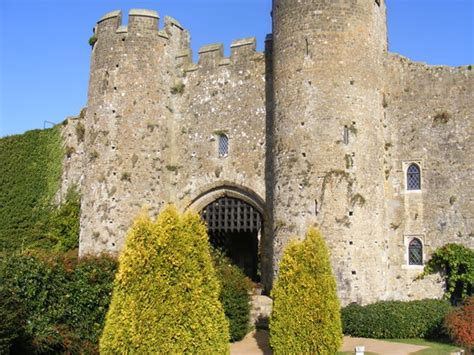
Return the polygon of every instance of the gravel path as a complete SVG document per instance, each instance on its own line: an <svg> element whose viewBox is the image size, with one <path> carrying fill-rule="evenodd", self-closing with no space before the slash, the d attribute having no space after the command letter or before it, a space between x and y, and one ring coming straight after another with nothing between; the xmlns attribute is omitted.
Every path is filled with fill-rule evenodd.
<svg viewBox="0 0 474 355"><path fill-rule="evenodd" d="M354 351L356 346L365 346L365 351L379 354L388 355L407 355L427 348L429 347L423 346L390 342L381 340L362 338L344 337L343 347L342 345L341 351Z"/></svg>
<svg viewBox="0 0 474 355"><path fill-rule="evenodd" d="M385 355L407 355L427 348L428 347L414 345L388 342L380 340L361 338L344 337L343 345L340 351L354 352L355 346L365 346L365 351ZM268 332L263 330L250 332L242 341L231 344L231 355L268 355L272 354L268 342Z"/></svg>

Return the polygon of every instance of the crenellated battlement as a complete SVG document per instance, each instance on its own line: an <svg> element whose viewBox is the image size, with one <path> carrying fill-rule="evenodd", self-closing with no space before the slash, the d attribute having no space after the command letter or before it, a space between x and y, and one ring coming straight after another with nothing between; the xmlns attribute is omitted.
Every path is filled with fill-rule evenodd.
<svg viewBox="0 0 474 355"><path fill-rule="evenodd" d="M224 45L221 43L216 43L203 46L199 49L198 54L199 54L197 63L193 63L192 52L190 48L185 49L176 54L176 58L178 65L183 67L186 72L192 72L201 69L209 70L212 69L230 65L242 65L256 61L263 60L264 56L264 53L256 51L256 41L255 37L251 37L247 38L244 38L233 41L230 45L231 53L230 57L224 57Z"/></svg>
<svg viewBox="0 0 474 355"><path fill-rule="evenodd" d="M159 25L160 16L158 12L153 10L139 9L131 9L128 14L128 25L122 25L122 12L119 10L113 11L106 14L98 21L94 31L98 39L109 34L138 33L142 35L146 33L156 33L164 38L169 38L170 33L176 28L181 31L185 31L184 27L179 22L173 18L165 15L164 22L164 28L160 30Z"/></svg>
<svg viewBox="0 0 474 355"><path fill-rule="evenodd" d="M203 46L198 50L198 59L196 63L193 62L193 54L189 44L189 35L180 22L173 18L168 16L164 16L164 24L162 29L160 29L160 16L157 11L142 9L131 9L128 14L128 25L122 24L122 12L118 10L107 13L98 21L94 31L97 42L104 38L107 43L111 40L116 41L120 40L125 41L128 35L143 37L154 36L156 33L158 37L167 40L176 35L175 55L176 65L186 72L192 72L200 69L209 70L230 65L250 65L255 61L263 60L264 54L256 51L256 41L255 37L244 38L233 41L230 46L230 57L224 56L224 45L221 43L216 43ZM114 37L119 34L122 37Z"/></svg>
<svg viewBox="0 0 474 355"><path fill-rule="evenodd" d="M128 31L131 32L150 31L154 31L158 30L159 20L159 16L156 11L139 9L133 9L129 11Z"/></svg>
<svg viewBox="0 0 474 355"><path fill-rule="evenodd" d="M198 52L199 56L198 65L202 67L216 67L224 58L224 47L222 43L212 44L206 45L200 48Z"/></svg>
<svg viewBox="0 0 474 355"><path fill-rule="evenodd" d="M103 16L97 23L96 27L94 29L96 36L100 37L103 33L110 32L114 32L121 26L122 22L122 13L119 9L108 13Z"/></svg>

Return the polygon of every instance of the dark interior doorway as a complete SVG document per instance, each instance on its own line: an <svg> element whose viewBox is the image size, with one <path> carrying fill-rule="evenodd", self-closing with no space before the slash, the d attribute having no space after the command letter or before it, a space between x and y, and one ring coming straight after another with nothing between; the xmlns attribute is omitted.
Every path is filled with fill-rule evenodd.
<svg viewBox="0 0 474 355"><path fill-rule="evenodd" d="M262 222L261 214L251 205L239 199L230 197L221 197L205 207L200 214L207 224L210 241L213 246L220 249L231 259L233 263L240 267L246 275L256 282L260 281L259 278L259 234L261 230Z"/></svg>

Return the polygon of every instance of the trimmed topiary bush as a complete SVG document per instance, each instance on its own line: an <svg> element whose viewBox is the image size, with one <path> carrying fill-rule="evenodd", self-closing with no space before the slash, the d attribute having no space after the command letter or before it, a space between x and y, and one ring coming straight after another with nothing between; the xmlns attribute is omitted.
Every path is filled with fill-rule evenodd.
<svg viewBox="0 0 474 355"><path fill-rule="evenodd" d="M456 344L466 348L468 354L472 354L474 349L474 295L465 300L464 305L455 309L446 316L444 323L446 329L449 336L452 340Z"/></svg>
<svg viewBox="0 0 474 355"><path fill-rule="evenodd" d="M329 258L329 253L321 234L311 227L302 243L291 242L286 249L280 264L280 271L272 292L273 304L273 310L270 322L270 344L276 354L335 354L342 343L342 333L340 315L340 306L336 291L336 284Z"/></svg>
<svg viewBox="0 0 474 355"><path fill-rule="evenodd" d="M361 306L356 304L352 304L342 309L342 318L344 334L356 337L375 338L379 339L402 338L440 338L446 336L443 326L443 320L446 315L452 308L448 301L429 299L405 302L401 301L382 301L365 306Z"/></svg>
<svg viewBox="0 0 474 355"><path fill-rule="evenodd" d="M219 298L224 308L225 315L229 322L230 329L230 340L233 342L243 339L249 330L251 302L250 294L252 287L252 283L239 267L233 264L223 253L218 250L213 250L212 255L217 276L221 284L221 292Z"/></svg>
<svg viewBox="0 0 474 355"><path fill-rule="evenodd" d="M206 228L197 214L179 215L174 208L168 207L159 216L155 223L144 214L138 217L127 237L125 247L119 258L119 269L116 276L111 305L106 320L106 324L100 342L100 354L135 353L153 353L157 354L178 353L191 353L214 354L229 353L229 327L219 300L220 287L212 263Z"/></svg>

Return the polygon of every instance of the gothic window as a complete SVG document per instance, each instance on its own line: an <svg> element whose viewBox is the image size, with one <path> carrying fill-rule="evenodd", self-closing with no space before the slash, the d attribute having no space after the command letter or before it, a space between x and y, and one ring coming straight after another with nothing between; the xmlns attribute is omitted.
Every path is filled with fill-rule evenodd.
<svg viewBox="0 0 474 355"><path fill-rule="evenodd" d="M408 257L409 265L423 265L423 248L422 244L420 240L416 238L415 238L409 243L408 252Z"/></svg>
<svg viewBox="0 0 474 355"><path fill-rule="evenodd" d="M421 188L421 173L420 169L418 165L413 163L413 164L409 165L409 166L407 170L407 177L406 181L407 185L407 190L420 190Z"/></svg>
<svg viewBox="0 0 474 355"><path fill-rule="evenodd" d="M227 156L228 155L229 145L229 141L228 137L224 134L219 134L218 137L218 156L222 158Z"/></svg>

